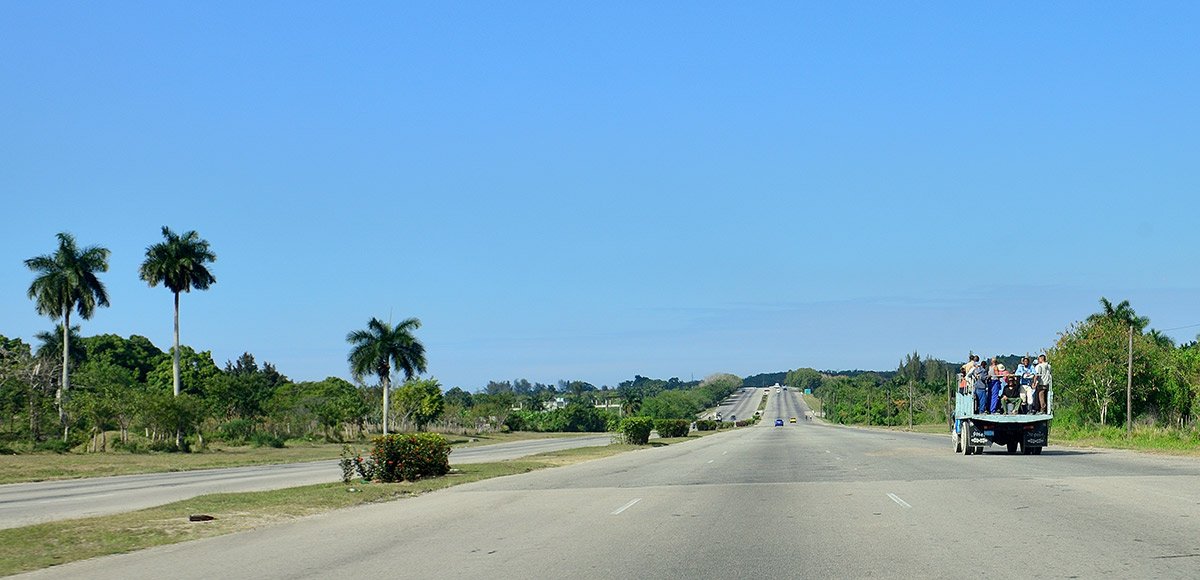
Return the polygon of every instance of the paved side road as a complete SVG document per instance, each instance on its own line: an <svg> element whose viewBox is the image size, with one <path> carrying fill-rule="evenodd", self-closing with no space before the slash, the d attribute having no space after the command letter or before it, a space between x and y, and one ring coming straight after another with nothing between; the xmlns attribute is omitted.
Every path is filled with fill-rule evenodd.
<svg viewBox="0 0 1200 580"><path fill-rule="evenodd" d="M422 578L679 578L693 577L882 578L1195 578L1200 556L1200 461L1123 452L1048 448L1041 456L1009 455L993 448L981 456L954 455L949 437L849 429L804 422L776 428L765 422L759 426L717 434L683 444L641 450L591 462L459 486L406 500L347 509L241 533L75 563L30 574L29 578L153 579L389 577ZM764 420L801 411L797 399L771 396Z"/></svg>
<svg viewBox="0 0 1200 580"><path fill-rule="evenodd" d="M40 522L132 511L210 493L259 491L338 481L342 473L336 460L314 462L255 466L28 483L0 485L0 528L13 528ZM611 443L611 435L591 435L578 437L530 440L456 449L451 454L451 464L464 464L508 460L539 453L588 446L602 446Z"/></svg>

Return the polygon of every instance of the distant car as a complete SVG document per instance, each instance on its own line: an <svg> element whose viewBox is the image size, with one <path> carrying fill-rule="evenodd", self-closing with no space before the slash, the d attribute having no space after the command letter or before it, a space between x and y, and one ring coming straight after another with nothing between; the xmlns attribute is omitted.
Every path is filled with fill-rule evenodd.
<svg viewBox="0 0 1200 580"><path fill-rule="evenodd" d="M790 417L789 422L790 423L797 423L797 418L793 416L794 417Z"/></svg>
<svg viewBox="0 0 1200 580"><path fill-rule="evenodd" d="M784 423L782 418L777 418L775 421L774 426L784 426Z"/></svg>

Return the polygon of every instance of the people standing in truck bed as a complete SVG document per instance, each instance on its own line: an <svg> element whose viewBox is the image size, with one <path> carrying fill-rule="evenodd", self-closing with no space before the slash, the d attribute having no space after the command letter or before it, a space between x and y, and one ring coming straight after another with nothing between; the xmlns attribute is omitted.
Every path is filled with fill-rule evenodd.
<svg viewBox="0 0 1200 580"><path fill-rule="evenodd" d="M1030 411L1033 406L1033 398L1034 394L1033 383L1034 370L1028 357L1023 357L1015 372L1019 380L1021 396L1024 407L1024 412Z"/></svg>
<svg viewBox="0 0 1200 580"><path fill-rule="evenodd" d="M985 363L980 363L976 355L976 365L972 368L970 377L974 389L976 408L976 413L987 413L989 405L989 391Z"/></svg>
<svg viewBox="0 0 1200 580"><path fill-rule="evenodd" d="M1052 374L1051 367L1047 360L1045 353L1038 356L1038 363L1035 368L1035 396L1037 403L1037 413L1048 413L1047 398L1048 389L1052 388Z"/></svg>

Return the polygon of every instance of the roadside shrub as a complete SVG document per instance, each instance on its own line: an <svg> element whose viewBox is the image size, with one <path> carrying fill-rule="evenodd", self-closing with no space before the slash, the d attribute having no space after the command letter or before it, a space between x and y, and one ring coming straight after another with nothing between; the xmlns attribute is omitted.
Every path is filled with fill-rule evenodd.
<svg viewBox="0 0 1200 580"><path fill-rule="evenodd" d="M249 436L249 442L255 447L285 448L285 443L284 439L271 433L255 432Z"/></svg>
<svg viewBox="0 0 1200 580"><path fill-rule="evenodd" d="M622 421L620 430L626 443L638 445L644 445L648 443L649 437L654 425L654 420L648 417L629 417Z"/></svg>
<svg viewBox="0 0 1200 580"><path fill-rule="evenodd" d="M234 419L221 425L218 430L218 434L222 441L232 445L244 445L249 438L253 435L255 427L254 423L247 419Z"/></svg>
<svg viewBox="0 0 1200 580"><path fill-rule="evenodd" d="M448 457L451 450L448 441L441 434L427 433L392 434L379 437L373 440L374 445L371 455L374 479L384 482L413 481L427 477L442 476L449 472L449 464Z"/></svg>
<svg viewBox="0 0 1200 580"><path fill-rule="evenodd" d="M57 453L65 453L70 451L71 446L68 442L58 439L49 440L37 442L34 446L34 451L45 451Z"/></svg>
<svg viewBox="0 0 1200 580"><path fill-rule="evenodd" d="M0 446L0 455L16 455L19 453L10 447L4 446Z"/></svg>
<svg viewBox="0 0 1200 580"><path fill-rule="evenodd" d="M690 427L690 422L684 419L659 419L654 422L654 427L660 437L668 438L675 437L687 437Z"/></svg>
<svg viewBox="0 0 1200 580"><path fill-rule="evenodd" d="M717 423L719 422L712 420L697 420L696 423L696 427L698 431L710 431L718 429Z"/></svg>
<svg viewBox="0 0 1200 580"><path fill-rule="evenodd" d="M117 451L124 451L133 454L145 454L151 452L148 448L137 441L132 439L127 442L122 442L118 439L112 443L113 449Z"/></svg>
<svg viewBox="0 0 1200 580"><path fill-rule="evenodd" d="M349 445L343 445L341 451L339 464L342 474L342 479L343 483L350 483L356 470L361 471L361 469L356 469L358 464L363 460L355 454Z"/></svg>
<svg viewBox="0 0 1200 580"><path fill-rule="evenodd" d="M190 448L186 440L184 442L182 448L176 446L174 440L159 440L157 441L152 441L147 445L147 449L152 452L166 452L170 453L179 452L189 452Z"/></svg>
<svg viewBox="0 0 1200 580"><path fill-rule="evenodd" d="M734 424L738 427L743 427L750 426L754 424L754 420L746 419L748 420L739 420Z"/></svg>

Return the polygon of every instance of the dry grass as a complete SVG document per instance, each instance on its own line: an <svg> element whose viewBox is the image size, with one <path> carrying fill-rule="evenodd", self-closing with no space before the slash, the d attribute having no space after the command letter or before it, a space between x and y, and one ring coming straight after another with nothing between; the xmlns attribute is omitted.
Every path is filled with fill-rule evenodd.
<svg viewBox="0 0 1200 580"><path fill-rule="evenodd" d="M0 484L24 482L191 470L254 465L294 463L337 459L340 455L342 443L312 443L304 441L290 440L285 448L277 449L268 447L230 446L218 443L209 446L205 451L196 453L138 453L118 452L96 453L35 453L15 455L0 455ZM513 441L580 436L587 433L518 433L492 433L470 436L446 435L455 447L472 447ZM355 447L370 445L367 441L352 442Z"/></svg>

